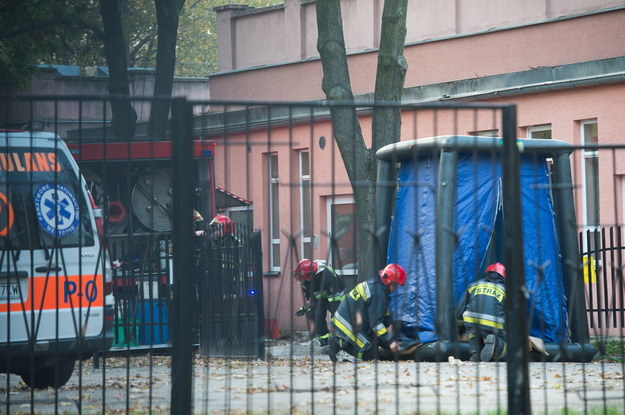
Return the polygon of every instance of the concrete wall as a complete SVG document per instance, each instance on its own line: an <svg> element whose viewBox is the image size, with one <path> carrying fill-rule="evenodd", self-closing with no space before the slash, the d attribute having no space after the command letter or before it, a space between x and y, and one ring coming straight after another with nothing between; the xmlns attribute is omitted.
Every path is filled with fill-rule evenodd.
<svg viewBox="0 0 625 415"><path fill-rule="evenodd" d="M596 14L535 25L522 26L513 29L483 33L479 35L454 37L407 45L404 54L408 63L405 86L409 87L465 79L479 78L491 75L516 72L541 67L549 67L579 62L622 56L625 33L620 29L625 23L625 9ZM211 75L211 96L216 99L294 100L309 100L325 98L320 86L323 75L320 60L306 60L283 65L265 66L250 70L233 71ZM377 65L377 51L349 55L348 60L352 89L355 94L372 93L375 83L375 69Z"/></svg>
<svg viewBox="0 0 625 415"><path fill-rule="evenodd" d="M283 5L257 9L236 5L218 6L219 72L237 70L309 59L319 57L316 47L317 31L314 1L286 0ZM409 0L406 43L410 44L431 40L522 25L535 24L555 19L624 6L623 0L527 0L523 1L513 0L494 1L490 0ZM383 0L341 0L345 42L348 53L356 53L376 49L379 45L379 37Z"/></svg>

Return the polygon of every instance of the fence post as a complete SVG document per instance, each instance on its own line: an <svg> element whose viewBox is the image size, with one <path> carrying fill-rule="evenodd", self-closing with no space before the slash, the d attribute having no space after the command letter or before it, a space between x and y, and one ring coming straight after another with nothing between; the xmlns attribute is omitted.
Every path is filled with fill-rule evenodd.
<svg viewBox="0 0 625 415"><path fill-rule="evenodd" d="M174 273L172 317L172 350L171 395L171 414L192 414L192 359L193 355L192 344L192 329L195 322L195 294L193 288L192 269L194 248L192 234L193 225L192 211L193 207L192 152L192 113L184 98L175 98L172 102L172 142L173 164L173 269Z"/></svg>
<svg viewBox="0 0 625 415"><path fill-rule="evenodd" d="M436 325L440 338L440 343L447 341L451 342L457 339L457 331L454 310L452 274L453 251L455 246L454 227L454 210L456 195L456 179L458 159L458 153L453 149L446 149L441 151L439 172L437 201L435 249L436 255L436 282L437 320ZM439 356L445 358L447 356Z"/></svg>
<svg viewBox="0 0 625 415"><path fill-rule="evenodd" d="M508 414L531 414L531 408L529 390L528 356L527 345L528 338L527 317L527 301L525 293L524 254L522 240L522 233L520 187L520 159L516 136L516 106L512 105L503 108L502 114L503 122L503 155L502 153L504 216L504 259L507 272L506 285L506 338L508 343L507 364L508 390Z"/></svg>
<svg viewBox="0 0 625 415"><path fill-rule="evenodd" d="M584 289L578 240L575 215L575 203L572 190L573 186L569 153L559 153L555 159L554 181L557 185L554 189L554 196L559 202L559 206L557 218L561 237L561 246L563 258L565 285L567 297L567 308L569 312L569 325L571 333L571 341L578 343L588 343L590 339L587 319L586 306L584 298Z"/></svg>

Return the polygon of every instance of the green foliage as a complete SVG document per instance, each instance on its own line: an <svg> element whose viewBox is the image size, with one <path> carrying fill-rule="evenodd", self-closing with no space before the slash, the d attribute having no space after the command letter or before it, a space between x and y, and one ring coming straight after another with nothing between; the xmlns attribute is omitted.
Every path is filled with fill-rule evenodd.
<svg viewBox="0 0 625 415"><path fill-rule="evenodd" d="M98 29L94 22L93 0L5 0L0 3L0 81L5 89L24 85L26 75L32 71L35 65L44 63L75 64L78 56L84 58L84 63L102 62L101 51L94 42Z"/></svg>
<svg viewBox="0 0 625 415"><path fill-rule="evenodd" d="M103 50L103 38L98 0L2 0L0 4L0 88L23 86L27 76L37 64L54 64L88 66L107 65ZM244 4L254 7L265 7L278 4L283 4L283 0L187 0L180 17L177 52L176 76L204 76L217 70L217 43L215 7L231 3ZM157 41L157 27L154 0L122 1L122 19L128 47L127 55L129 67L146 67L155 68Z"/></svg>
<svg viewBox="0 0 625 415"><path fill-rule="evenodd" d="M187 0L181 15L178 38L176 76L204 76L217 70L217 49L216 14L213 9L219 6L231 3L244 4L253 7L265 7L284 3L284 0L238 0L234 1L224 0Z"/></svg>
<svg viewBox="0 0 625 415"><path fill-rule="evenodd" d="M600 353L602 357L607 357L618 358L622 359L625 358L625 339L619 338L602 338L591 341L591 343Z"/></svg>

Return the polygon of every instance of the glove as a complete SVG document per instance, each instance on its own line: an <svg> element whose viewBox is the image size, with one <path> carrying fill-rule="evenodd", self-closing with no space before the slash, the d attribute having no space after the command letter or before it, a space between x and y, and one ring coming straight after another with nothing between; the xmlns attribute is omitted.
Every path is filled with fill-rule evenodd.
<svg viewBox="0 0 625 415"><path fill-rule="evenodd" d="M305 311L303 307L299 309L295 312L295 316L299 316L297 317L304 316L306 313L306 309Z"/></svg>

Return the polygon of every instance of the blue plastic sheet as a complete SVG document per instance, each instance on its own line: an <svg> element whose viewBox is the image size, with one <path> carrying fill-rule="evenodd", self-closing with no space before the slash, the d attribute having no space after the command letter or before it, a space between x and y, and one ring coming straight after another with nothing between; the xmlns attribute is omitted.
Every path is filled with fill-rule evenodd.
<svg viewBox="0 0 625 415"><path fill-rule="evenodd" d="M435 228L437 211L436 200L440 157L433 153L402 162L398 177L399 184L390 235L388 261L398 263L406 269L408 276L407 285L398 289L391 302L391 310L396 320L401 320L403 334L423 342L437 341L436 324ZM566 301L560 255L545 159L522 157L521 164L522 211L526 285L532 295L528 307L531 334L548 342L565 341L567 337L566 316ZM469 283L481 277L484 268L489 245L501 243L501 238L495 238L497 218L501 213L501 164L495 154L473 152L459 155L457 168L454 231L457 242L452 257L453 291L454 307L458 304L463 293Z"/></svg>

